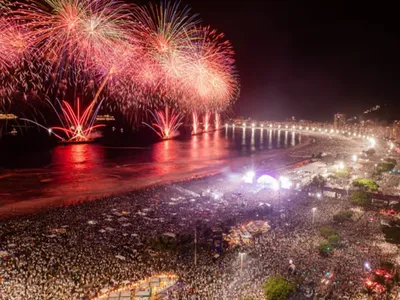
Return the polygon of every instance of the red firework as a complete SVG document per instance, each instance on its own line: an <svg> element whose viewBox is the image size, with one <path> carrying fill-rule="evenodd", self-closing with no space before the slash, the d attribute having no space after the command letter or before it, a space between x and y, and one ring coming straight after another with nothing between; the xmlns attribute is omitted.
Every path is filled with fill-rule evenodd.
<svg viewBox="0 0 400 300"><path fill-rule="evenodd" d="M202 109L224 109L234 100L237 95L238 85L234 66L233 51L230 43L223 40L223 34L218 34L214 31L207 28L202 28L198 33L198 39L193 43L189 59L190 63L186 65L183 85L189 95L185 99L190 105L203 106Z"/></svg>
<svg viewBox="0 0 400 300"><path fill-rule="evenodd" d="M131 39L132 20L130 14L130 6L119 1L87 0L43 0L41 1L34 1L24 5L15 12L15 17L25 24L29 30L29 37L36 49L36 56L50 61L56 72L63 72L72 65L78 71L88 71L113 50L117 44L123 43Z"/></svg>
<svg viewBox="0 0 400 300"><path fill-rule="evenodd" d="M90 85L99 86L86 115L91 115L103 89L123 112L145 111L149 108L160 107L173 104L184 111L193 112L193 133L199 132L197 113L205 113L204 126L205 131L210 131L210 111L222 112L238 97L239 85L234 63L232 46L222 35L207 27L199 27L199 19L186 7L180 7L179 3L164 2L160 5L150 5L146 7L132 6L119 1L97 0L39 0L27 1L9 14L13 20L12 24L23 24L23 26L10 26L8 19L0 18L0 70L13 67L12 63L20 61L27 51L33 54L32 64L40 66L34 70L50 71L53 78L62 83L64 90L81 82L90 80ZM163 139L173 136L180 124L181 115L167 110L153 113L156 130ZM215 129L220 128L220 116L215 114ZM49 74L39 74L43 81L47 80ZM73 136L84 136L82 132ZM64 102L63 109L69 110Z"/></svg>
<svg viewBox="0 0 400 300"><path fill-rule="evenodd" d="M3 72L8 68L12 68L14 66L22 60L29 46L27 38L26 33L20 25L14 23L10 20L5 17L0 17L0 71Z"/></svg>
<svg viewBox="0 0 400 300"><path fill-rule="evenodd" d="M180 8L179 3L162 2L160 6L151 4L147 7L138 7L134 11L134 16L138 23L137 27L140 34L140 43L144 50L145 54L145 58L144 63L152 65L151 69L155 69L162 74L160 81L155 84L158 93L161 88L165 96L171 100L175 100L182 95L182 91L180 83L183 77L190 45L195 38L196 26L199 22L196 15L191 15L190 10L186 7Z"/></svg>
<svg viewBox="0 0 400 300"><path fill-rule="evenodd" d="M211 128L210 123L211 112L207 111L206 111L203 117L203 124L204 132L206 132L210 131Z"/></svg>
<svg viewBox="0 0 400 300"><path fill-rule="evenodd" d="M200 132L199 119L197 111L193 111L192 115L193 121L193 123L192 128L193 126L192 134L194 134L194 135L199 133Z"/></svg>
<svg viewBox="0 0 400 300"><path fill-rule="evenodd" d="M220 114L217 112L215 112L215 130L219 130L221 128L221 124L219 123L221 123Z"/></svg>
<svg viewBox="0 0 400 300"><path fill-rule="evenodd" d="M50 105L58 117L61 125L48 128L35 121L23 118L21 120L33 123L44 129L48 130L49 134L52 134L62 141L70 143L81 142L88 142L92 140L91 136L95 129L106 126L102 124L94 125L101 103L97 105L93 100L86 109L82 113L79 97L77 100L77 107L76 112L66 100L59 103L60 109L58 110L49 102Z"/></svg>
<svg viewBox="0 0 400 300"><path fill-rule="evenodd" d="M146 123L143 123L152 129L157 135L163 139L170 139L175 137L179 134L178 130L182 123L183 115L176 113L173 109L170 114L168 106L165 107L165 112L160 110L155 112L150 112L154 119L154 124L150 125Z"/></svg>

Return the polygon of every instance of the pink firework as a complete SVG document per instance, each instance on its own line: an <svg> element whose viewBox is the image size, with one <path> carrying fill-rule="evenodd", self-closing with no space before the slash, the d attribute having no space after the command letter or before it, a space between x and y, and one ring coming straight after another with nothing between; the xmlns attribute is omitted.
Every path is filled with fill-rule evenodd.
<svg viewBox="0 0 400 300"><path fill-rule="evenodd" d="M192 134L195 135L199 133L200 129L199 127L200 127L198 114L197 111L193 111L192 116L193 125L192 126L193 130L192 128Z"/></svg>
<svg viewBox="0 0 400 300"><path fill-rule="evenodd" d="M49 134L52 134L62 141L71 143L76 142L86 142L91 141L92 132L96 129L105 126L104 124L94 125L101 103L98 106L93 100L90 104L83 112L81 112L80 101L78 97L77 102L77 107L76 112L67 101L63 101L59 103L60 111L57 110L50 101L49 104L53 108L59 119L61 126L56 126L48 128L38 123L38 122L23 118L21 120L33 123L44 129L48 130Z"/></svg>
<svg viewBox="0 0 400 300"><path fill-rule="evenodd" d="M157 66L162 73L161 81L157 85L159 90L160 88L164 90L165 97L175 100L182 95L182 91L180 83L183 78L188 54L191 50L190 44L195 37L196 28L195 27L199 22L196 15L191 15L190 10L186 7L180 8L179 3L162 2L160 6L151 4L147 7L139 7L133 12L138 25L138 30L140 33L139 41L146 54L146 63Z"/></svg>
<svg viewBox="0 0 400 300"><path fill-rule="evenodd" d="M156 132L159 137L163 139L170 139L175 137L179 134L178 129L182 125L182 121L183 115L176 113L173 109L170 114L168 106L166 106L164 111L159 110L154 113L150 111L150 114L153 116L154 122L152 125L150 125L144 122L142 123L149 127L155 132Z"/></svg>
<svg viewBox="0 0 400 300"><path fill-rule="evenodd" d="M14 23L8 19L4 17L0 17L0 71L3 72L8 68L11 68L23 60L25 54L29 46L26 34L22 27Z"/></svg>
<svg viewBox="0 0 400 300"><path fill-rule="evenodd" d="M118 1L88 0L44 0L40 1L33 1L28 4L24 4L14 15L28 27L31 39L37 49L36 54L39 58L44 58L50 62L56 72L65 72L71 66L80 71L87 72L101 59L111 52L117 44L130 40L131 36L132 21L130 15L129 5Z"/></svg>
<svg viewBox="0 0 400 300"><path fill-rule="evenodd" d="M233 51L230 43L223 40L223 35L207 28L198 29L198 40L192 43L192 50L188 59L189 63L186 65L183 85L189 95L185 100L189 100L189 105L203 106L202 109L209 109L213 108L224 109L237 97L238 85L234 66Z"/></svg>
<svg viewBox="0 0 400 300"><path fill-rule="evenodd" d="M210 126L210 122L211 112L207 111L206 111L203 117L203 123L204 131L207 132L211 129Z"/></svg>
<svg viewBox="0 0 400 300"><path fill-rule="evenodd" d="M217 112L215 112L215 130L219 130L221 128L220 124L221 126L220 114Z"/></svg>

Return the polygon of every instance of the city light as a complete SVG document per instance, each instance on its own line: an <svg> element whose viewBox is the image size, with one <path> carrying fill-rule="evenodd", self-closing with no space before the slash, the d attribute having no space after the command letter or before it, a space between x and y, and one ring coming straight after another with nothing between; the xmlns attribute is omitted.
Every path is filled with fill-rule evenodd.
<svg viewBox="0 0 400 300"><path fill-rule="evenodd" d="M247 171L244 176L243 178L244 182L249 183L253 183L254 178L255 176L255 172L253 171Z"/></svg>
<svg viewBox="0 0 400 300"><path fill-rule="evenodd" d="M376 145L376 140L374 138L370 138L369 141L370 144L368 145L372 148L374 148Z"/></svg>
<svg viewBox="0 0 400 300"><path fill-rule="evenodd" d="M366 272L369 272L371 270L371 266L370 266L369 262L365 262L364 264L364 268Z"/></svg>
<svg viewBox="0 0 400 300"><path fill-rule="evenodd" d="M283 176L282 175L279 179L280 186L285 189L290 189L292 185L292 183L288 177Z"/></svg>
<svg viewBox="0 0 400 300"><path fill-rule="evenodd" d="M357 155L353 155L352 158L353 162L356 162L357 160Z"/></svg>

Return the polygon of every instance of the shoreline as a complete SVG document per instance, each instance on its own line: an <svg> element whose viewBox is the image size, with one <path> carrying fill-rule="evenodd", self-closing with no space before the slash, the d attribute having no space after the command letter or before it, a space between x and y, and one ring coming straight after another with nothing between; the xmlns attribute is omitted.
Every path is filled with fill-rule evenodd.
<svg viewBox="0 0 400 300"><path fill-rule="evenodd" d="M234 159L224 158L217 161L215 166L211 168L199 169L183 173L177 173L175 179L168 179L164 178L150 181L146 178L142 180L137 179L134 186L128 182L123 182L115 189L99 190L85 194L79 193L74 200L71 200L71 194L64 198L60 197L56 197L38 198L10 203L0 206L0 221L6 220L14 218L40 214L40 213L60 208L79 205L92 202L107 200L109 198L126 195L132 193L151 188L155 188L207 178L217 177L227 172L234 172L248 165L255 165L266 160L278 159L284 162L287 162L287 157L289 152L309 147L312 143L313 138L317 139L316 143L318 143L318 136L307 135L302 137L303 141L299 144L291 147L274 149L257 152L249 156L241 157L235 157ZM283 168L288 167L285 163Z"/></svg>

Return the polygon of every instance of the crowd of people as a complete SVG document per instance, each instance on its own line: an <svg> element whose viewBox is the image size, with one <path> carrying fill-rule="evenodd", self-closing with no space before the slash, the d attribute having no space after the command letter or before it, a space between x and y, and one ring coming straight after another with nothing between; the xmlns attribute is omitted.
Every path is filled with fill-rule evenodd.
<svg viewBox="0 0 400 300"><path fill-rule="evenodd" d="M285 191L280 193L258 188L254 185L243 183L238 176L222 174L181 183L155 187L72 206L57 208L27 216L14 217L0 222L0 299L93 299L105 288L116 287L162 273L173 273L179 277L179 282L164 293L165 299L244 299L249 296L255 299L264 299L262 283L271 275L280 274L290 279L294 276L303 278L293 299L306 299L311 288L313 295L323 296L329 294L335 299L353 299L364 287L363 264L367 261L373 266L377 266L383 261L395 261L397 251L389 251L379 227L379 217L373 212L356 211L352 221L346 224L336 225L341 241L340 246L328 257L322 257L318 251L318 245L324 239L319 232L319 227L332 226L332 216L342 209L353 209L348 201L335 199L311 199L302 191ZM254 238L252 243L225 247L218 253L211 248L212 238L209 231L216 226L227 232L232 227L257 219L267 220L271 228L269 232ZM336 143L346 144L341 140L321 139L322 144L314 143L308 147L296 148L274 166L284 165L292 158L313 153L326 147L331 150ZM165 251L154 249L155 240L167 233L173 239L190 238L189 246ZM295 266L296 275L291 274L288 270L290 259ZM323 280L328 272L333 275L328 285ZM195 230L196 234L196 256L194 250Z"/></svg>

